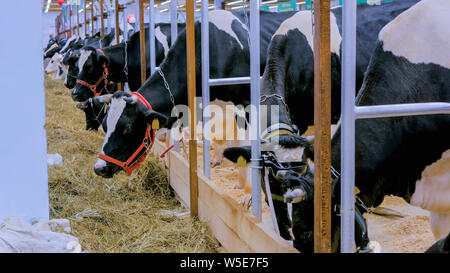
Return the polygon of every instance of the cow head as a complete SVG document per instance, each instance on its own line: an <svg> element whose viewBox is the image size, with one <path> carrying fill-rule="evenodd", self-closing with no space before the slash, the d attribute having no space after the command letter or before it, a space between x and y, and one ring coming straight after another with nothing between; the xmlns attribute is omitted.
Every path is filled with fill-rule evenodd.
<svg viewBox="0 0 450 273"><path fill-rule="evenodd" d="M50 73L54 73L58 71L58 67L62 64L63 56L63 55L59 53L55 53L49 62L45 70L45 73L50 74Z"/></svg>
<svg viewBox="0 0 450 273"><path fill-rule="evenodd" d="M64 59L63 60L63 64L67 65L68 69L68 72L64 83L67 88L71 89L75 87L77 78L78 77L79 69L77 65L78 61L79 58L81 53L79 49L75 51L71 51L65 55Z"/></svg>
<svg viewBox="0 0 450 273"><path fill-rule="evenodd" d="M109 62L109 58L102 54L92 47L86 47L81 49L81 53L78 62L78 70L79 68L78 80L81 80L89 84L94 85L102 76L104 72L104 66L108 66ZM76 82L75 88L72 93L72 98L76 101L85 101L94 95L92 90L86 86ZM98 90L104 87L105 82L99 83Z"/></svg>
<svg viewBox="0 0 450 273"><path fill-rule="evenodd" d="M152 124L154 120L158 120L161 126L165 126L168 120L167 117L155 111L149 109L138 101L137 97L129 92L117 91L112 95L104 95L93 98L101 103L109 103L109 108L106 116L103 121L103 128L107 131L102 148L101 153L117 160L124 162L135 152L142 143L146 133L147 124ZM122 168L105 160L99 159L94 166L94 170L96 174L106 178L110 178Z"/></svg>
<svg viewBox="0 0 450 273"><path fill-rule="evenodd" d="M96 131L102 123L103 120L106 114L106 108L107 110L106 104L93 99L94 98L89 98L87 101L78 103L76 107L81 110L84 111L86 119L86 130L92 130Z"/></svg>

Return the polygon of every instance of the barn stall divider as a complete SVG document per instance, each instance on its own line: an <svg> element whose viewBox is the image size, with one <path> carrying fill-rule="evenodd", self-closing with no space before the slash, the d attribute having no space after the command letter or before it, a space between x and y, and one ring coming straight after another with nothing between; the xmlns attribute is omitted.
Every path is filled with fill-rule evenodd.
<svg viewBox="0 0 450 273"><path fill-rule="evenodd" d="M341 144L341 180L342 178L341 188L341 253L351 253L355 252L354 246L355 230L355 205L354 201L355 191L355 119L392 117L422 115L441 114L450 114L450 103L436 102L422 103L396 104L369 106L355 106L356 44L356 1L343 1L342 5L343 9L343 28L342 42L343 40L342 53L343 62L342 69L342 97L341 101L342 117L341 132L343 140Z"/></svg>
<svg viewBox="0 0 450 273"><path fill-rule="evenodd" d="M250 77L215 79L209 78L209 24L202 24L202 101L204 110L210 101L209 87L217 85L251 84L251 103L257 110L251 117L252 153L251 160L252 176L252 213L247 211L210 180L211 176L209 165L210 142L204 137L203 174L197 174L196 159L192 158L195 153L189 153L189 163L180 155L178 147L167 153L164 161L169 170L170 183L180 201L191 209L191 214L208 223L213 233L228 252L298 252L277 234L276 224L271 215L261 215L261 162L259 132L260 73L259 68L259 18L260 0L250 0ZM342 108L342 132L344 140L342 144L342 167L341 230L342 241L341 252L354 252L354 147L355 119L415 115L438 114L450 114L450 103L434 103L400 104L372 106L354 106L355 91L356 1L343 1L343 55ZM321 105L320 110L315 112L315 144L316 165L315 174L315 252L329 252L331 237L330 230L331 222L329 201L331 200L330 191L330 132L329 107L330 85L329 81L330 65L326 62L329 51L329 19L330 3L326 1L317 1L313 10L315 51L320 53L315 55L315 82L315 104ZM144 8L144 0L137 0L139 9L137 13L136 23L141 32L142 78L146 80ZM187 45L189 52L195 52L194 28L194 1L186 1L187 31ZM154 0L149 0L149 21L151 73L156 72L155 57ZM119 30L119 12L123 11L124 39L127 39L127 4L119 5L119 1L115 0L113 7L115 11L116 35ZM87 22L92 24L92 34L95 34L95 24L101 17L100 30L103 38L105 13L101 11L99 16L94 16L94 3L91 1L91 21L87 20L85 2L85 31ZM177 36L177 0L171 0L170 7L171 33L173 38ZM201 14L203 22L208 22L209 1L202 0ZM193 113L193 101L195 94L195 82L189 84L189 105ZM159 155L168 148L162 143L156 140L154 154ZM194 61L196 56L188 56L188 72L195 73ZM204 126L208 120L209 114L205 110L202 114ZM75 33L75 27L64 31ZM194 126L191 126L191 135L195 135ZM190 81L194 77L189 73ZM172 46L176 39L172 39ZM110 14L108 9L106 17Z"/></svg>

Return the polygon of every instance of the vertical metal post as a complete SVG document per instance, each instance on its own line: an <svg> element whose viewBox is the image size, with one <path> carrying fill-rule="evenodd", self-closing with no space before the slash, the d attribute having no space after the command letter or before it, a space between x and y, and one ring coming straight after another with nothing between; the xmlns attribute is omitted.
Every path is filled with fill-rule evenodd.
<svg viewBox="0 0 450 273"><path fill-rule="evenodd" d="M190 113L190 121L189 125L190 129L189 151L190 185L190 213L192 218L198 216L198 187L197 164L197 152L196 127L195 102L196 88L195 47L194 2L193 0L186 2L186 38L187 44L186 48L187 56L187 67L188 89L188 101Z"/></svg>
<svg viewBox="0 0 450 273"><path fill-rule="evenodd" d="M72 17L71 13L73 13L72 9L72 5L69 5L69 34L70 36L68 37L72 37L73 33L72 32Z"/></svg>
<svg viewBox="0 0 450 273"><path fill-rule="evenodd" d="M128 40L128 24L127 20L128 14L128 8L126 4L123 4L123 14L124 32L124 42L127 42ZM129 89L128 82L125 82L124 87L124 91L129 91Z"/></svg>
<svg viewBox="0 0 450 273"><path fill-rule="evenodd" d="M96 35L95 34L94 21L94 4L92 0L91 3L91 22L92 32L92 36Z"/></svg>
<svg viewBox="0 0 450 273"><path fill-rule="evenodd" d="M261 206L261 168L260 137L260 106L260 35L259 0L250 0L250 66L251 88L251 102L252 110L250 118L251 118L251 159L252 201L252 212L254 216L261 220L262 215Z"/></svg>
<svg viewBox="0 0 450 273"><path fill-rule="evenodd" d="M79 5L75 6L77 7L76 11L77 19L77 35L80 36L80 32L79 27L80 27L79 18Z"/></svg>
<svg viewBox="0 0 450 273"><path fill-rule="evenodd" d="M154 0L150 0L149 5L149 40L150 46L149 44L150 52L150 73L152 74L155 72L156 68L156 64L155 43L155 28L154 7Z"/></svg>
<svg viewBox="0 0 450 273"><path fill-rule="evenodd" d="M127 5L125 4L123 4L123 13L122 13L124 28L123 27L124 31L123 37L124 35L124 40L127 41L128 39L128 21L127 23L128 12Z"/></svg>
<svg viewBox="0 0 450 273"><path fill-rule="evenodd" d="M356 56L356 1L343 1L342 8L343 13L342 15L343 21L342 28L343 32L342 47L342 101L341 147L341 253L354 253L354 240L355 236L354 223L355 212L354 203L355 167L355 94Z"/></svg>
<svg viewBox="0 0 450 273"><path fill-rule="evenodd" d="M141 85L145 85L144 84L147 78L146 71L146 56L145 39L145 35L144 14L144 0L139 0L139 28L140 34L139 32L140 37L140 41L141 71Z"/></svg>
<svg viewBox="0 0 450 273"><path fill-rule="evenodd" d="M88 27L87 12L87 7L86 9L87 5L87 1L85 0L84 3L84 23L85 21L84 29L85 37L88 33L87 28Z"/></svg>
<svg viewBox="0 0 450 273"><path fill-rule="evenodd" d="M203 163L204 173L205 177L209 178L211 177L210 162L210 141L209 143L210 130L207 130L206 125L208 122L210 113L206 111L210 103L209 71L210 70L209 63L209 30L208 7L209 0L202 0L201 11L201 47L202 81L202 97L203 119Z"/></svg>
<svg viewBox="0 0 450 273"><path fill-rule="evenodd" d="M214 4L215 10L223 9L223 6L224 0L214 0Z"/></svg>
<svg viewBox="0 0 450 273"><path fill-rule="evenodd" d="M179 1L175 0L171 0L170 5L170 11L171 29L171 46L174 44L177 36L177 2Z"/></svg>
<svg viewBox="0 0 450 273"><path fill-rule="evenodd" d="M315 128L314 153L314 162L315 166L314 175L314 253L327 253L331 252L331 142L330 138L331 116L331 64L330 41L330 4L329 0L316 0L314 3L314 124Z"/></svg>
<svg viewBox="0 0 450 273"><path fill-rule="evenodd" d="M170 10L171 30L171 46L173 46L175 42L177 35L177 0L171 0L170 5ZM178 152L180 151L180 146L178 141L174 141L174 150Z"/></svg>
<svg viewBox="0 0 450 273"><path fill-rule="evenodd" d="M104 11L103 6L104 0L100 0L100 12L101 28L101 38L104 39Z"/></svg>

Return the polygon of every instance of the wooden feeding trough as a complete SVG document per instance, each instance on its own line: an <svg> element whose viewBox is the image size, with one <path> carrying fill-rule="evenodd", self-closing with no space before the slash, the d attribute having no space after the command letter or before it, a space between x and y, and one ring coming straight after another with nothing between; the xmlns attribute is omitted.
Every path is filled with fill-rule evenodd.
<svg viewBox="0 0 450 273"><path fill-rule="evenodd" d="M262 221L253 216L251 211L247 210L212 181L204 176L199 171L198 176L198 215L201 220L207 222L214 235L227 252L267 252L284 253L289 252L294 253L298 251L291 246L288 241L280 237L273 228L270 213L263 213ZM177 197L186 207L190 207L189 164L178 152L172 150L164 156L164 163L168 169L170 185L176 193ZM166 145L157 140L154 146L154 154L158 156L167 149Z"/></svg>

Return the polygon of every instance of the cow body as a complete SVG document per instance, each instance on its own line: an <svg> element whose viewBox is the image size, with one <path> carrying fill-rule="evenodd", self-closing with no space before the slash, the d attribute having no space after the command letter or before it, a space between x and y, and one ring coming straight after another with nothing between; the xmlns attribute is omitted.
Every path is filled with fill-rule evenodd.
<svg viewBox="0 0 450 273"><path fill-rule="evenodd" d="M450 51L450 39L449 26L450 3L443 0L424 0L404 12L382 29L376 47L367 69L362 86L355 103L360 106L402 103L437 102L437 101L450 102L450 56L444 52ZM417 189L416 201L424 208L430 207L437 208L441 211L449 211L448 202L450 198L447 191L440 192L443 196L437 196L435 192L423 192L432 188L426 183L416 189L416 181L420 179L422 170L427 166L439 159L443 153L450 148L450 117L446 115L430 115L388 118L366 119L356 120L355 165L355 183L360 192L358 196L367 207L375 207L380 205L385 195L396 195L409 201ZM311 241L313 204L311 200L307 201L303 200L294 207L300 212L296 238L298 247L311 249ZM332 140L332 166L339 171L341 164L341 139L340 128ZM340 180L338 177L333 184L333 204L340 204ZM339 241L339 217L332 225L333 242ZM450 229L447 222L440 219L439 233L446 235ZM435 187L440 189L448 188L448 179ZM442 50L436 52L436 44ZM334 250L339 249L337 244ZM422 179L428 179L426 175ZM310 185L309 191L313 190Z"/></svg>
<svg viewBox="0 0 450 273"><path fill-rule="evenodd" d="M289 111L280 100L272 97L262 102L262 105L279 105L280 109L279 122L288 124L292 123L296 125L301 133L305 132L308 127L314 124L314 44L312 30L312 16L309 10L298 12L284 22L272 37L268 50L266 67L261 84L261 97L277 94L281 96L287 104ZM357 5L357 15L356 72L356 89L358 90L362 83L365 71L376 45L377 36L382 27L419 0L403 0L383 4L379 6ZM333 8L330 13L331 53L331 99L332 123L337 123L340 116L341 94L341 69L340 54L342 26L342 8ZM268 125L272 124L270 117L271 111L267 112Z"/></svg>

